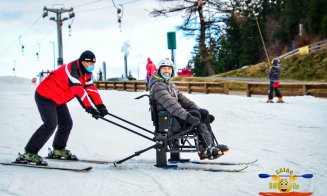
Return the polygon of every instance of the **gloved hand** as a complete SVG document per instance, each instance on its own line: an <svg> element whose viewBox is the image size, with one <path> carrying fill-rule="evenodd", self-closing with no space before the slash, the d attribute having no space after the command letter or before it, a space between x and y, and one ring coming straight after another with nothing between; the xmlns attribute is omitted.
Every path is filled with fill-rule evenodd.
<svg viewBox="0 0 327 196"><path fill-rule="evenodd" d="M103 117L108 114L109 114L109 113L105 105L103 104L99 104L101 105L97 105L97 108L100 113L101 117Z"/></svg>
<svg viewBox="0 0 327 196"><path fill-rule="evenodd" d="M199 125L201 121L200 120L200 119L194 116L189 113L186 118L186 121L193 126L195 126Z"/></svg>
<svg viewBox="0 0 327 196"><path fill-rule="evenodd" d="M208 110L204 109L200 108L202 109L199 109L199 111L202 117L206 117L209 113Z"/></svg>
<svg viewBox="0 0 327 196"><path fill-rule="evenodd" d="M98 119L100 116L100 112L91 106L87 107L85 110L86 112L91 114L93 118L94 117L96 119Z"/></svg>
<svg viewBox="0 0 327 196"><path fill-rule="evenodd" d="M209 122L212 123L215 119L216 118L212 115L210 114L208 115L209 117Z"/></svg>
<svg viewBox="0 0 327 196"><path fill-rule="evenodd" d="M204 122L208 123L212 123L215 119L215 117L213 115L209 114L208 110L204 109L199 109L199 111L201 115Z"/></svg>

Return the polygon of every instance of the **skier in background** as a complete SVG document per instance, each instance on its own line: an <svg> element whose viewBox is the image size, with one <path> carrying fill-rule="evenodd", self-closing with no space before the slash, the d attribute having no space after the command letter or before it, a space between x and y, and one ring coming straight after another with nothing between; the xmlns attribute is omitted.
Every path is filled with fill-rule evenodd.
<svg viewBox="0 0 327 196"><path fill-rule="evenodd" d="M103 102L97 89L92 80L92 73L96 60L95 56L92 52L87 50L82 53L78 59L66 65L63 65L55 70L40 83L35 92L35 101L39 111L43 123L35 132L30 139L25 147L25 153L17 158L16 162L25 163L31 163L39 165L47 165L47 164L38 153L57 128L53 143L54 150L51 153L52 158L63 159L78 159L66 147L67 143L73 124L71 116L66 103L76 97L86 112L91 114L94 118L98 119L100 117L109 114ZM97 108L96 110L91 104L91 100Z"/></svg>
<svg viewBox="0 0 327 196"><path fill-rule="evenodd" d="M155 72L157 72L157 69L155 64L153 64L152 59L151 61L150 57L148 57L146 67L147 72L146 77L146 91L148 91L148 87L150 79Z"/></svg>
<svg viewBox="0 0 327 196"><path fill-rule="evenodd" d="M269 72L269 76L270 82L268 94L268 100L265 102L269 103L273 103L274 91L278 98L277 103L284 103L282 96L278 88L279 84L280 74L280 59L278 58L274 58L272 62L273 66L271 68Z"/></svg>

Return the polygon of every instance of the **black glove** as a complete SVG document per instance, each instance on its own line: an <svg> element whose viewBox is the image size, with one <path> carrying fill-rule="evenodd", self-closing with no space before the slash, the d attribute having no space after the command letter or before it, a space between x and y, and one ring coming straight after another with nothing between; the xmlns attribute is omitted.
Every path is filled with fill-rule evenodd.
<svg viewBox="0 0 327 196"><path fill-rule="evenodd" d="M199 109L199 111L204 122L207 123L212 123L215 119L215 117L213 115L209 114L208 110L204 109Z"/></svg>
<svg viewBox="0 0 327 196"><path fill-rule="evenodd" d="M100 112L92 107L93 106L90 106L85 109L86 112L91 114L93 118L94 117L96 119L98 119L100 116Z"/></svg>
<svg viewBox="0 0 327 196"><path fill-rule="evenodd" d="M103 117L108 114L109 114L109 113L105 105L103 104L99 104L101 105L97 105L97 108L100 113L101 117Z"/></svg>
<svg viewBox="0 0 327 196"><path fill-rule="evenodd" d="M208 115L209 119L209 122L212 123L215 119L216 118L212 115L210 114Z"/></svg>
<svg viewBox="0 0 327 196"><path fill-rule="evenodd" d="M186 118L187 123L192 124L190 125L195 126L199 125L201 121L200 120L200 119L194 116L189 113Z"/></svg>
<svg viewBox="0 0 327 196"><path fill-rule="evenodd" d="M199 111L202 117L206 117L209 113L208 110L204 109L199 109Z"/></svg>

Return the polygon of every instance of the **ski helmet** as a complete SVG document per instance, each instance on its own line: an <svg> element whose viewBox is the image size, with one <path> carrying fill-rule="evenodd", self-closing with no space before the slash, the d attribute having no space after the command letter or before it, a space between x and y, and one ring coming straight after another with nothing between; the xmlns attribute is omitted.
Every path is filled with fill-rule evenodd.
<svg viewBox="0 0 327 196"><path fill-rule="evenodd" d="M158 70L159 74L163 77L161 74L161 70L159 70L163 67L171 67L172 69L172 73L170 77L174 76L174 65L173 61L172 61L168 58L164 58L166 59L162 59L158 64Z"/></svg>
<svg viewBox="0 0 327 196"><path fill-rule="evenodd" d="M161 60L158 65L159 66L158 70L159 69L162 67L166 66L174 68L174 64L173 63L169 58L164 58L166 59Z"/></svg>
<svg viewBox="0 0 327 196"><path fill-rule="evenodd" d="M274 58L272 62L273 65L275 66L279 66L280 64L280 59L278 58Z"/></svg>

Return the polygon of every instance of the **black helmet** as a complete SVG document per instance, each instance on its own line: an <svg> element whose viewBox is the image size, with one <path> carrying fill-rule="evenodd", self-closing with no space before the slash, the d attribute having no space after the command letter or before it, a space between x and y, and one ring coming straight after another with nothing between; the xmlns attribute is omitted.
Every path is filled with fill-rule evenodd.
<svg viewBox="0 0 327 196"><path fill-rule="evenodd" d="M274 58L272 62L273 65L275 66L279 66L280 64L280 59L278 58Z"/></svg>

